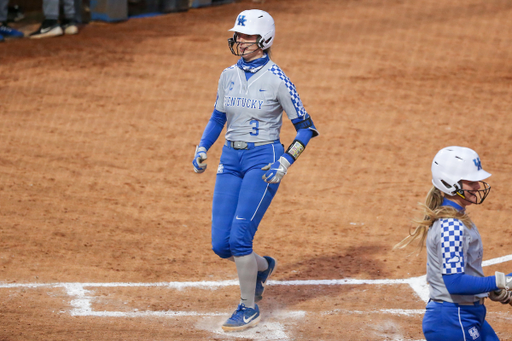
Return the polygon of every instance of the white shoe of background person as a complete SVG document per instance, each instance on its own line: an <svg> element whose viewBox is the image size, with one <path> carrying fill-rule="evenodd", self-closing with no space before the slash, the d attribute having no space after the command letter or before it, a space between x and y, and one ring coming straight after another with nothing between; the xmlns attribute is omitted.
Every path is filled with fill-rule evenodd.
<svg viewBox="0 0 512 341"><path fill-rule="evenodd" d="M75 21L70 19L66 19L62 21L61 26L64 32L64 34L69 35L74 35L78 33L78 28Z"/></svg>
<svg viewBox="0 0 512 341"><path fill-rule="evenodd" d="M52 37L59 36L63 35L63 30L57 20L53 20L45 19L41 25L38 30L30 34L29 37L31 39L36 39Z"/></svg>

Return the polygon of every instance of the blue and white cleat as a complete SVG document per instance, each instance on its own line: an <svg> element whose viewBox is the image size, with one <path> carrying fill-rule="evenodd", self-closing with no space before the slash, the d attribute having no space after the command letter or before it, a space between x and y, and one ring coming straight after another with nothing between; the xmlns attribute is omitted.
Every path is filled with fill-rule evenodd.
<svg viewBox="0 0 512 341"><path fill-rule="evenodd" d="M24 34L22 32L12 28L5 23L1 23L0 21L0 35L7 38L20 38L24 37Z"/></svg>
<svg viewBox="0 0 512 341"><path fill-rule="evenodd" d="M228 320L223 324L222 329L225 331L241 331L251 327L256 326L259 322L261 318L258 306L256 304L254 309L247 307L243 304L239 304L236 310Z"/></svg>
<svg viewBox="0 0 512 341"><path fill-rule="evenodd" d="M262 298L263 293L265 289L265 284L268 279L271 275L275 269L277 262L274 258L268 256L264 256L268 263L268 268L264 271L258 272L256 284L255 297L255 302L259 302Z"/></svg>

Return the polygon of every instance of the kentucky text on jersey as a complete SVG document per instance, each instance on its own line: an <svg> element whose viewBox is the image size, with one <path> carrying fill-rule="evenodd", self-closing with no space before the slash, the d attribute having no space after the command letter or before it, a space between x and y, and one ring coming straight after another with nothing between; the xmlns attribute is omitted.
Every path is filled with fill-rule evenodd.
<svg viewBox="0 0 512 341"><path fill-rule="evenodd" d="M232 106L242 107L261 110L264 102L263 100L257 100L246 98L241 97L237 97L225 96L224 99L224 106L227 107L234 107Z"/></svg>

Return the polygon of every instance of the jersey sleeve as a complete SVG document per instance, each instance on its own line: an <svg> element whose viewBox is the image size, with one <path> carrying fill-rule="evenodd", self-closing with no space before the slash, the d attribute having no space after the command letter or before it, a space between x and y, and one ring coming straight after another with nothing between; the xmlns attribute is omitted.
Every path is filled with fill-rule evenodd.
<svg viewBox="0 0 512 341"><path fill-rule="evenodd" d="M217 95L214 107L214 109L218 111L219 112L225 113L226 111L224 105L225 91L225 87L224 82L225 84L225 79L226 69L221 75L218 82Z"/></svg>
<svg viewBox="0 0 512 341"><path fill-rule="evenodd" d="M464 273L465 269L465 263L463 245L464 225L460 220L451 218L449 219L441 219L441 235L442 265L442 274L444 275Z"/></svg>
<svg viewBox="0 0 512 341"><path fill-rule="evenodd" d="M284 73L277 65L273 65L270 71L276 75L280 80L277 90L277 99L286 113L289 119L292 120L299 118L306 117L307 113L303 106L302 102L294 84L290 80Z"/></svg>

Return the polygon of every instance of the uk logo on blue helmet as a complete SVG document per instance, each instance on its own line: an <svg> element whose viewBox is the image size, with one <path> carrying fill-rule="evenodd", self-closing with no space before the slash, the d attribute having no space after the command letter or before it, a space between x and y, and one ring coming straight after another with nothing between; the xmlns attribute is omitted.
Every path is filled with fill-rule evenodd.
<svg viewBox="0 0 512 341"><path fill-rule="evenodd" d="M245 26L245 23L247 19L246 19L245 15L240 15L239 14L238 19L237 25L241 26Z"/></svg>

